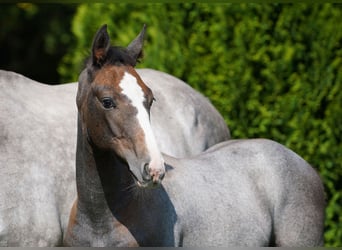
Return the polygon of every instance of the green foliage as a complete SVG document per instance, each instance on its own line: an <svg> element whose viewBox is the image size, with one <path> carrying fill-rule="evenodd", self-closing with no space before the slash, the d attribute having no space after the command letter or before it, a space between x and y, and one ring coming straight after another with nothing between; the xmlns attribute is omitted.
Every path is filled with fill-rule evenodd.
<svg viewBox="0 0 342 250"><path fill-rule="evenodd" d="M147 38L145 45L145 58L140 66L162 70L181 78L210 98L213 103L225 118L235 138L262 137L273 139L287 146L302 156L318 170L324 182L327 195L326 224L325 238L326 246L342 246L342 148L341 144L342 120L341 108L342 100L342 6L330 4L198 4L188 3L184 4L81 4L73 21L72 30L78 41L64 58L59 70L66 81L75 81L83 59L88 53L94 33L103 23L107 23L114 44L126 46L139 32L144 22L148 25Z"/></svg>

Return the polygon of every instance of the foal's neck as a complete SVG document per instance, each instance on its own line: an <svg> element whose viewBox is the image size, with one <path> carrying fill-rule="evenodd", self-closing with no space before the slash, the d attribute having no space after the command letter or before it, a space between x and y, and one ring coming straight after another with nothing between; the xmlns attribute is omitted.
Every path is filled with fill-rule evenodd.
<svg viewBox="0 0 342 250"><path fill-rule="evenodd" d="M173 232L177 218L176 212L168 195L162 187L155 189L147 190L136 189L135 183L129 171L128 166L112 153L100 150L93 146L88 141L86 136L79 135L77 145L76 168L78 199L77 203L76 222L69 225L71 231L65 241L67 245L72 245L75 237L76 239L75 245L80 245L89 243L89 245L96 245L96 238L107 245L144 246L156 246L160 245L173 246L176 240ZM82 229L75 228L79 225Z"/></svg>
<svg viewBox="0 0 342 250"><path fill-rule="evenodd" d="M130 200L130 192L129 187L133 185L133 179L129 174L127 166L117 157L112 153L108 151L103 151L91 145L91 143L83 136L79 136L77 143L76 162L76 177L78 197L78 207L84 211L91 218L95 218L96 222L102 218L107 218L115 213L119 214L121 210L127 206Z"/></svg>

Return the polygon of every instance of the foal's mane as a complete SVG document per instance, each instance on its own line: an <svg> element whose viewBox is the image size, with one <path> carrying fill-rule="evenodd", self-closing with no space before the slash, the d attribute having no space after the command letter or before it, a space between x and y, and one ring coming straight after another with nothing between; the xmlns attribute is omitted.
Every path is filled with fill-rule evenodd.
<svg viewBox="0 0 342 250"><path fill-rule="evenodd" d="M111 46L108 50L108 51L106 55L103 59L101 63L101 65L94 65L93 61L92 60L92 56L89 56L85 61L85 68L87 69L88 73L89 80L92 80L95 71L104 66L107 65L124 66L122 65L135 67L138 62L139 64L141 57L142 59L142 52L137 59L132 58L125 47L115 46Z"/></svg>
<svg viewBox="0 0 342 250"><path fill-rule="evenodd" d="M137 66L135 65L141 61L139 59L143 58L142 57L142 52L139 56L137 60L136 60L130 56L126 48L125 47L115 46L111 46L108 50L108 51L105 57L102 62L102 66L107 65L118 65L116 66L124 65ZM95 67L94 66L92 62L92 58L91 56L86 59L86 65L91 67Z"/></svg>

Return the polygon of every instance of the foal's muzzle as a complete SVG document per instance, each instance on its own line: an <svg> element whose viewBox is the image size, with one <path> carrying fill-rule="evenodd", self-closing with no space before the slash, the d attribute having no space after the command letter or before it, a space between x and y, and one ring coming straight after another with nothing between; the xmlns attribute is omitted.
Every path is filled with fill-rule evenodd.
<svg viewBox="0 0 342 250"><path fill-rule="evenodd" d="M138 181L138 185L142 187L156 187L160 185L165 175L165 170L163 169L155 169L151 168L149 164L147 162L145 165L144 163L142 174L143 183L139 183Z"/></svg>

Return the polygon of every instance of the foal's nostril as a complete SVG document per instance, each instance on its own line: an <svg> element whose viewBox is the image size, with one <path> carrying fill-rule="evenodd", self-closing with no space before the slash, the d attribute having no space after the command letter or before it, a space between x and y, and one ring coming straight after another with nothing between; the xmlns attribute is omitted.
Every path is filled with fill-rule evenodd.
<svg viewBox="0 0 342 250"><path fill-rule="evenodd" d="M151 179L150 171L149 166L149 165L150 164L146 163L143 168L143 172L142 176L144 181L150 181Z"/></svg>
<svg viewBox="0 0 342 250"><path fill-rule="evenodd" d="M149 165L147 162L144 166L144 171L145 173L149 173Z"/></svg>

